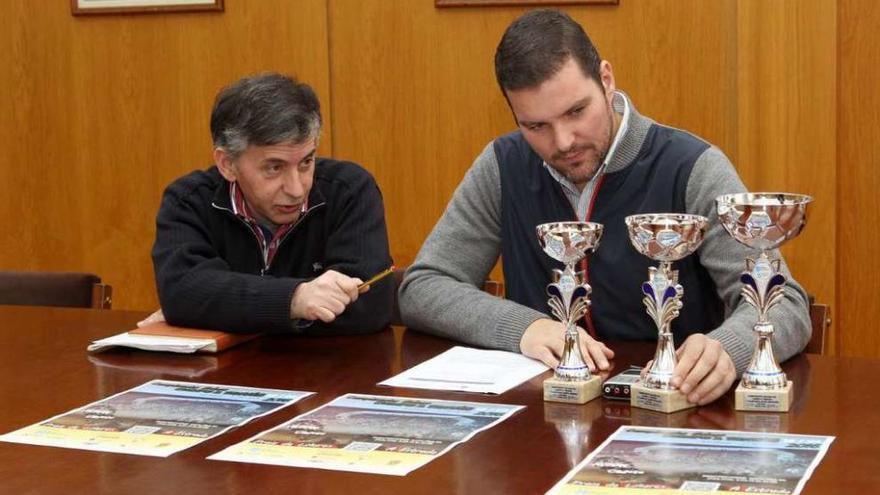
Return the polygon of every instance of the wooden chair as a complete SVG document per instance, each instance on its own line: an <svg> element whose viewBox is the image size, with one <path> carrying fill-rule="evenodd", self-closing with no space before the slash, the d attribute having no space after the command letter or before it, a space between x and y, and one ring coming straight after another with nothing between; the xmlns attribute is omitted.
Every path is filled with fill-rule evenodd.
<svg viewBox="0 0 880 495"><path fill-rule="evenodd" d="M58 272L34 272L0 271L0 304L11 305L23 305L50 306L110 309L112 304L112 287L101 282L101 278L96 275L88 273Z"/></svg>
<svg viewBox="0 0 880 495"><path fill-rule="evenodd" d="M803 352L818 354L824 354L826 350L828 330L832 322L831 315L830 306L811 302L810 307L810 316L812 327L812 333L811 338Z"/></svg>

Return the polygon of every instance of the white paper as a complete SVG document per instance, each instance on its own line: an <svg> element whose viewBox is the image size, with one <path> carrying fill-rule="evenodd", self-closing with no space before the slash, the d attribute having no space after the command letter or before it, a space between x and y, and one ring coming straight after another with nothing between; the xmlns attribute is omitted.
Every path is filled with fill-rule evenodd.
<svg viewBox="0 0 880 495"><path fill-rule="evenodd" d="M181 353L194 353L215 344L213 339L201 339L135 334L126 332L92 342L87 348L88 351L100 351L113 346L121 346L151 351L163 351Z"/></svg>
<svg viewBox="0 0 880 495"><path fill-rule="evenodd" d="M550 369L540 362L516 353L493 350L482 350L457 346L435 357L378 384L380 385L424 389L474 392L481 393L500 394Z"/></svg>

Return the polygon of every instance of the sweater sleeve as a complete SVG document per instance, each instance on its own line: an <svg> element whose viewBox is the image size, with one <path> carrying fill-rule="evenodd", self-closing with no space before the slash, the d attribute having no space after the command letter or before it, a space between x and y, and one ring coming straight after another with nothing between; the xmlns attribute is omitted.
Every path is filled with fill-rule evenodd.
<svg viewBox="0 0 880 495"><path fill-rule="evenodd" d="M455 192L446 210L423 245L414 263L406 272L399 293L401 314L405 325L473 345L519 352L519 343L526 328L535 321L548 316L514 302L495 297L480 289L499 256L501 240L501 189L499 167L491 142L478 157Z"/></svg>
<svg viewBox="0 0 880 495"><path fill-rule="evenodd" d="M236 332L279 332L291 330L290 305L292 293L302 279L265 277L233 271L212 243L203 208L198 208L192 201L192 193L180 184L176 183L166 188L157 218L157 232L152 252L158 292L162 310L169 323L176 325Z"/></svg>
<svg viewBox="0 0 880 495"><path fill-rule="evenodd" d="M757 258L761 251L740 244L728 234L718 219L715 202L715 198L723 194L745 192L745 187L728 159L718 148L709 147L696 162L688 182L686 194L686 212L708 217L710 225L703 242L697 252L701 263L709 272L725 305L727 317L719 327L708 332L708 336L719 341L734 361L738 373L742 373L747 367L756 343L756 337L753 327L757 320L757 312L741 295L740 275L745 269L746 257ZM806 292L792 277L778 249L767 254L772 259L780 259L781 270L788 280L785 290L785 296L770 312L769 318L775 329L772 340L775 355L781 361L786 360L802 350L809 340L811 332Z"/></svg>
<svg viewBox="0 0 880 495"><path fill-rule="evenodd" d="M372 176L365 169L351 167L350 179L344 187L340 184L339 205L334 207L325 246L325 267L364 281L391 266L392 262L388 241L382 196L379 188ZM383 329L391 319L394 286L392 277L375 283L329 325L317 320L307 329L306 333L358 334Z"/></svg>

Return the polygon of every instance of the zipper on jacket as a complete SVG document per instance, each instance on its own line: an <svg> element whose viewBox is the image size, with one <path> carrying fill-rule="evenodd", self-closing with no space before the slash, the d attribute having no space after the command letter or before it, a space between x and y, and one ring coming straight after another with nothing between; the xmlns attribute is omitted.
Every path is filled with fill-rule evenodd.
<svg viewBox="0 0 880 495"><path fill-rule="evenodd" d="M212 202L212 207L230 214L245 226L255 241L262 256L262 267L260 271L260 276L264 276L270 268L271 264L268 259L268 243L265 247L261 245L260 240L257 235L253 232L252 227L248 222L236 214L230 209ZM281 245L312 211L326 204L325 201L309 208L285 234L278 242L276 250L280 249Z"/></svg>

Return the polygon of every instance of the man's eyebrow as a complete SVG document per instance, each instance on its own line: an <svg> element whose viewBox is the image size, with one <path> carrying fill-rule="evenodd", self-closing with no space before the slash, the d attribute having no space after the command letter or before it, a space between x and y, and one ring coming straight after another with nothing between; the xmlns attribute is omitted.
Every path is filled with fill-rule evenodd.
<svg viewBox="0 0 880 495"><path fill-rule="evenodd" d="M574 110L580 107L587 106L591 102L592 98L591 96L587 96L575 102L560 115L566 115L570 113ZM529 126L541 124L547 123L544 121L533 121L516 119L519 125L525 126Z"/></svg>
<svg viewBox="0 0 880 495"><path fill-rule="evenodd" d="M304 156L300 162L301 163L302 163L310 159L315 156L316 152L316 148L313 148L308 154Z"/></svg>
<svg viewBox="0 0 880 495"><path fill-rule="evenodd" d="M532 126L542 124L546 123L545 122L541 121L533 121L523 120L517 119L518 124L522 126Z"/></svg>
<svg viewBox="0 0 880 495"><path fill-rule="evenodd" d="M591 96L587 96L571 105L563 114L567 114L580 107L586 106L591 102L592 98Z"/></svg>

